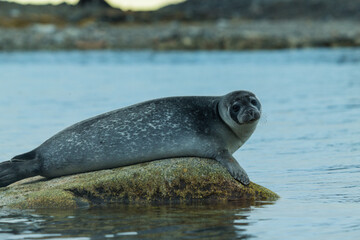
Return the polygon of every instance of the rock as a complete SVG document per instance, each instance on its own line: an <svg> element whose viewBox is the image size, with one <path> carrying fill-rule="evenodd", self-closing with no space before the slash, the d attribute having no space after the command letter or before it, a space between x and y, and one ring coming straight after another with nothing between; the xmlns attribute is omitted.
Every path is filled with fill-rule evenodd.
<svg viewBox="0 0 360 240"><path fill-rule="evenodd" d="M275 19L279 20L300 19L326 20L333 19L337 19L360 20L360 2L357 0L342 0L340 5L338 0L254 0L188 0L182 1L177 4L168 5L154 12L153 18L164 20L178 20L197 21L240 18L243 19Z"/></svg>
<svg viewBox="0 0 360 240"><path fill-rule="evenodd" d="M0 207L24 209L33 208L69 208L88 207L116 203L159 203L205 201L244 201L248 202L276 200L280 197L273 192L252 182L248 187L242 185L231 177L227 170L214 160L195 158L175 158L129 166L62 177L49 180L39 177L29 178L0 189Z"/></svg>
<svg viewBox="0 0 360 240"><path fill-rule="evenodd" d="M34 32L40 34L54 34L56 32L57 28L54 24L35 24L31 27Z"/></svg>

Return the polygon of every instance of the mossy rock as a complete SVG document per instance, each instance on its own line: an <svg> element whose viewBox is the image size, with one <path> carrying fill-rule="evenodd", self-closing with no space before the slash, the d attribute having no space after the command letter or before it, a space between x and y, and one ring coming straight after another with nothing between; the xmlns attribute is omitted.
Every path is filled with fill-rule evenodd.
<svg viewBox="0 0 360 240"><path fill-rule="evenodd" d="M104 170L62 177L48 180L40 177L29 178L0 189L0 207L19 208L23 209L32 208L70 208L87 207L117 203L155 203L206 201L245 201L250 202L275 200L280 197L273 192L252 182L249 186L244 186L232 178L225 168L215 161L210 159L190 158L177 158L156 161L113 169Z"/></svg>

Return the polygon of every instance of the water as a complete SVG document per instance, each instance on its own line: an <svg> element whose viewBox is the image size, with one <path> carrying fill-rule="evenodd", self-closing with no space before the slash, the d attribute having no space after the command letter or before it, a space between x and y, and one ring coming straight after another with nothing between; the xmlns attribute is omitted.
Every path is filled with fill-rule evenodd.
<svg viewBox="0 0 360 240"><path fill-rule="evenodd" d="M246 52L153 52L149 51L133 52L100 51L88 52L36 52L0 53L0 160L7 160L15 155L32 149L60 130L76 122L103 112L153 98L178 95L221 95L237 89L246 89L255 92L262 103L264 115L257 129L250 139L235 155L252 180L278 193L282 199L270 204L247 206L237 204L142 206L117 206L101 208L60 211L52 210L10 211L0 210L0 239L196 239L200 238L211 239L356 239L360 234L360 49L310 49L297 50Z"/></svg>

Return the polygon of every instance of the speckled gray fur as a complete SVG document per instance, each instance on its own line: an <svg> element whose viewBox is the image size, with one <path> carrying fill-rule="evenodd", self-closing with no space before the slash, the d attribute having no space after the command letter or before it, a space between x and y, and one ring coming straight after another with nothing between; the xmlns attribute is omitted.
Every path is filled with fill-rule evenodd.
<svg viewBox="0 0 360 240"><path fill-rule="evenodd" d="M256 109L251 112L260 112L260 102L257 108L250 104L251 99L257 99L253 94L245 91L236 91L221 97L174 97L152 100L103 114L78 123L65 129L52 137L34 150L26 154L17 156L12 160L25 159L39 163L40 169L35 173L47 177L54 177L83 172L111 168L165 158L182 157L202 157L216 159L226 167L234 178L246 185L250 182L246 173L231 155L248 139L254 130L260 115L244 123L239 124L237 119L241 120L244 116L249 114L247 109ZM236 113L240 116L232 120L229 112L235 100L242 106Z"/></svg>

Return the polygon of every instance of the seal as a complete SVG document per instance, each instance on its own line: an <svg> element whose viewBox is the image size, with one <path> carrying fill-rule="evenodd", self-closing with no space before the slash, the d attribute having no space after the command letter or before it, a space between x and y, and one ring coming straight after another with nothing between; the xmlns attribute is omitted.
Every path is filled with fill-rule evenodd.
<svg viewBox="0 0 360 240"><path fill-rule="evenodd" d="M16 156L10 160L0 164L0 187L6 186L21 179L38 175L50 178L79 173L112 168L168 158L185 157L195 157L212 158L223 164L233 177L244 185L248 185L250 181L247 174L232 155L238 149L243 145L252 134L255 129L261 114L261 104L253 93L246 91L235 91L223 96L208 97L200 96L172 97L152 100L102 114L75 124L58 133L30 152Z"/></svg>

